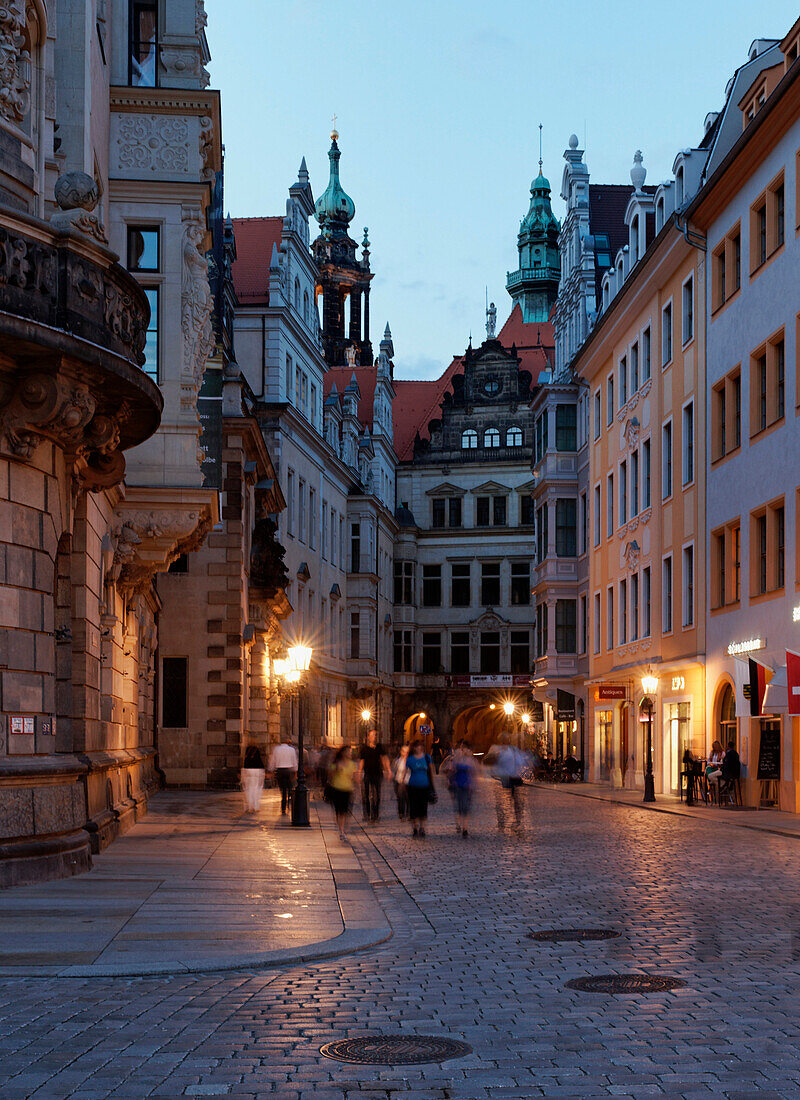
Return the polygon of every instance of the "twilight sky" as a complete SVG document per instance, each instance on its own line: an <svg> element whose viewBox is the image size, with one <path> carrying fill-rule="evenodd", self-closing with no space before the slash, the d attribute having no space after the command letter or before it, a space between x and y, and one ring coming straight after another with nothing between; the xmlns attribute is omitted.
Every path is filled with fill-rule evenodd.
<svg viewBox="0 0 800 1100"><path fill-rule="evenodd" d="M212 86L221 89L226 166L226 207L234 217L283 214L287 191L305 154L315 199L327 186L331 115L336 111L343 186L357 206L350 233L359 243L366 224L372 244L371 334L375 350L387 319L392 326L397 377L435 377L466 345L471 330L477 344L485 334L484 287L497 305L500 324L511 310L504 279L517 266L516 233L528 206L530 182L538 170L538 123L542 121L544 172L553 187L553 211L561 218L562 155L572 131L578 135L593 182L627 183L635 149L642 148L649 185L669 177L675 153L700 141L706 112L721 109L726 83L755 38L782 38L798 14L790 0L705 0L671 0L667 6L626 1L564 0L546 5L530 0L380 0L344 5L325 0L207 0Z"/></svg>

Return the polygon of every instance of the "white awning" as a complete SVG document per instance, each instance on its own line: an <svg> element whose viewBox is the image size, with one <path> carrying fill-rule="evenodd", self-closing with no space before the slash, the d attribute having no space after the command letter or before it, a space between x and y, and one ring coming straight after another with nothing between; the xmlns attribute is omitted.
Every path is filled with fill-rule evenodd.
<svg viewBox="0 0 800 1100"><path fill-rule="evenodd" d="M788 693L787 670L785 665L777 669L766 690L763 706L764 716L775 715L788 715Z"/></svg>

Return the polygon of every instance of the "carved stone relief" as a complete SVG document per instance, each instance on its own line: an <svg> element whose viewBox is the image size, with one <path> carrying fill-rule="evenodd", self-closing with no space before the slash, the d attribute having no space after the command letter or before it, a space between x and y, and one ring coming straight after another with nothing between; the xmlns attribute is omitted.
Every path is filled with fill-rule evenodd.
<svg viewBox="0 0 800 1100"><path fill-rule="evenodd" d="M24 34L26 21L24 0L0 0L0 114L15 123L21 122L27 113L30 105L30 82L27 74L30 68L30 54L24 48Z"/></svg>
<svg viewBox="0 0 800 1100"><path fill-rule="evenodd" d="M116 159L120 168L153 173L168 171L185 172L189 170L189 124L187 119L174 116L160 115L149 116L126 114L116 119Z"/></svg>
<svg viewBox="0 0 800 1100"><path fill-rule="evenodd" d="M640 547L636 541L632 540L626 546L623 555L623 560L629 571L635 571L638 569L641 555Z"/></svg>
<svg viewBox="0 0 800 1100"><path fill-rule="evenodd" d="M206 258L200 249L205 233L199 210L185 207L183 215L184 229L182 250L183 254L181 319L183 343L183 358L181 378L182 404L188 406L193 405L200 387L207 359L214 347L214 339L211 317L213 303L208 277L208 266Z"/></svg>

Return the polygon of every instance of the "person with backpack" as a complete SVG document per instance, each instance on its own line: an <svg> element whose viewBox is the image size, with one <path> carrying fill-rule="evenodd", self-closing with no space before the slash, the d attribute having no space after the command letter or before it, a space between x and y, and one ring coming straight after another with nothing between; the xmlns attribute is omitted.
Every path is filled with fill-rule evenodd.
<svg viewBox="0 0 800 1100"><path fill-rule="evenodd" d="M406 762L408 806L408 812L412 827L412 836L424 837L429 803L436 800L431 757L425 752L423 742L418 739L412 743Z"/></svg>

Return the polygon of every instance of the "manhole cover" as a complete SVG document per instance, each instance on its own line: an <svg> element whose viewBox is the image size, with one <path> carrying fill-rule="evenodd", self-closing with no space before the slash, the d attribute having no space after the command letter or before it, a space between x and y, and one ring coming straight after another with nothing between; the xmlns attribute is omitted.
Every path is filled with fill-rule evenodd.
<svg viewBox="0 0 800 1100"><path fill-rule="evenodd" d="M463 1042L430 1036L391 1035L387 1036L363 1037L336 1041L321 1047L321 1053L326 1057L344 1062L389 1065L435 1063L469 1054L473 1049Z"/></svg>
<svg viewBox="0 0 800 1100"><path fill-rule="evenodd" d="M612 929L588 929L552 929L529 932L529 937L537 941L552 942L570 942L600 940L605 940L618 937L621 933Z"/></svg>
<svg viewBox="0 0 800 1100"><path fill-rule="evenodd" d="M587 992L618 994L634 994L667 991L683 987L687 984L678 978L641 974L612 974L578 978L566 982L566 987Z"/></svg>

